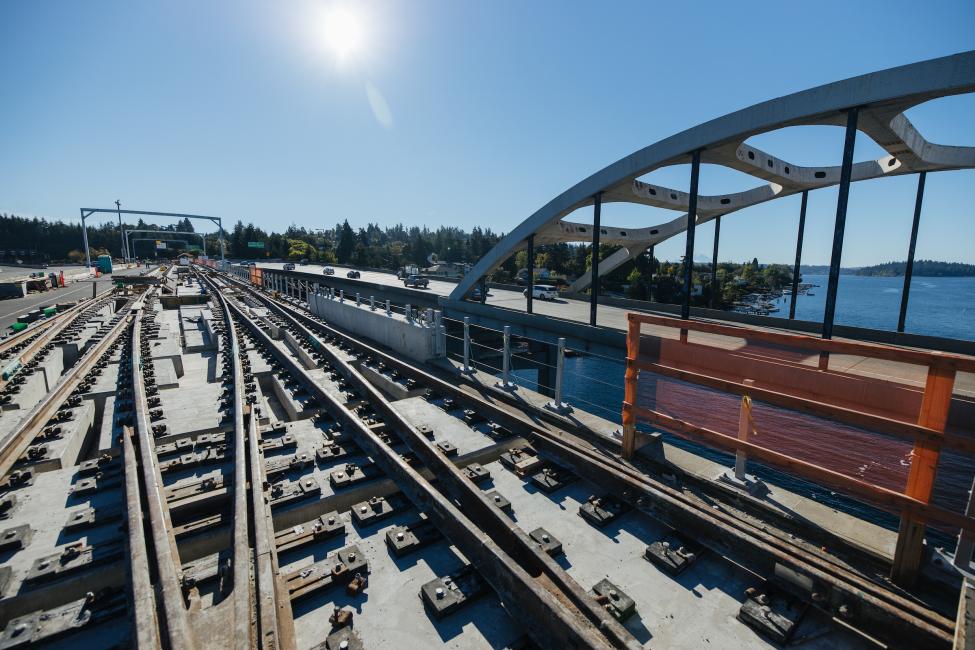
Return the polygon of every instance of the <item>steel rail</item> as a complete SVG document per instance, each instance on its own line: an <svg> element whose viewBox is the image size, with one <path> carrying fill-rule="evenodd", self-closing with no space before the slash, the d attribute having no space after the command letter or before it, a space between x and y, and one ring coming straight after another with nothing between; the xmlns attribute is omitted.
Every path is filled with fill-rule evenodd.
<svg viewBox="0 0 975 650"><path fill-rule="evenodd" d="M126 503L126 531L125 542L128 548L130 569L128 578L130 586L133 611L134 641L135 647L141 650L154 650L160 647L159 631L147 554L148 550L145 534L142 512L142 494L139 482L139 476L133 428L125 425L122 434L121 452L124 475L124 488Z"/></svg>
<svg viewBox="0 0 975 650"><path fill-rule="evenodd" d="M0 476L6 475L24 451L31 443L34 437L43 427L63 401L64 402L80 381L125 328L131 318L131 314L119 316L116 322L104 336L91 347L75 365L62 375L51 391L37 404L31 410L17 426L0 440Z"/></svg>
<svg viewBox="0 0 975 650"><path fill-rule="evenodd" d="M163 609L166 637L169 647L191 650L198 645L191 627L180 584L181 567L167 504L155 449L155 443L147 415L148 411L143 375L144 361L141 354L141 316L137 321L133 331L132 348L133 411L142 469L157 576L157 590L161 597Z"/></svg>
<svg viewBox="0 0 975 650"><path fill-rule="evenodd" d="M239 648L246 642L262 649L273 650L294 648L295 642L290 599L281 597L283 588L277 577L277 555L273 540L273 525L269 528L271 519L264 493L264 470L259 447L259 434L253 408L244 406L244 374L241 362L242 355L235 323L227 300L213 283L208 283L221 308L233 372L235 477L234 482L234 586L235 640ZM251 639L251 604L256 610L256 634ZM250 476L251 501L249 505L246 492L248 472ZM254 561L254 581L251 580L250 563ZM254 548L252 558L250 534L252 527Z"/></svg>
<svg viewBox="0 0 975 650"><path fill-rule="evenodd" d="M131 591L132 617L135 647L140 649L153 650L160 647L159 626L149 568L148 552L142 506L144 497L140 483L135 432L132 426L122 426L121 452L124 480L124 492L126 503L126 529L125 542L128 549L130 570L128 577ZM135 311L130 335L133 341L137 341L141 334L141 307ZM131 386L134 392L133 380L136 367L131 352L122 359L128 358ZM122 374L121 364L118 371Z"/></svg>
<svg viewBox="0 0 975 650"><path fill-rule="evenodd" d="M3 340L0 344L0 355L25 340L23 334L28 336L37 335L24 349L17 353L18 358L21 364L26 364L46 345L62 331L77 316L86 309L109 297L113 289L108 289L94 298L86 299L65 311L57 314L49 320L45 321L37 328L23 330L20 335ZM0 391L11 381L0 378Z"/></svg>
<svg viewBox="0 0 975 650"><path fill-rule="evenodd" d="M448 459L433 446L382 394L376 387L320 340L289 312L257 292L257 297L293 327L320 352L324 354L332 366L338 368L368 400L381 412L383 419L408 437L405 441L411 449L436 476L479 527L489 533L531 574L544 574L556 589L616 646L623 647L635 644L636 640L624 626L614 619L606 617L606 611L550 556L528 537L524 530L496 508L483 493Z"/></svg>
<svg viewBox="0 0 975 650"><path fill-rule="evenodd" d="M601 632L586 618L546 586L538 574L533 575L527 571L458 508L366 425L348 407L322 388L294 358L280 349L275 343L240 307L228 301L231 308L257 339L261 341L290 374L301 381L312 394L342 423L357 434L357 442L372 455L374 460L420 510L424 511L444 534L478 570L498 594L510 615L522 625L541 648L606 648L611 647ZM626 647L640 647L634 640Z"/></svg>
<svg viewBox="0 0 975 650"><path fill-rule="evenodd" d="M954 622L904 596L860 575L829 559L815 554L731 515L715 511L691 500L684 494L652 479L622 462L585 448L569 439L565 432L549 431L540 427L527 417L513 413L386 353L336 330L301 312L291 304L287 309L303 321L323 330L382 360L393 368L446 394L454 395L504 421L512 422L529 431L545 450L568 463L578 472L597 484L614 486L617 492L640 509L674 527L699 529L702 543L723 555L748 558L748 562L739 562L767 580L777 582L831 615L850 618L850 603L861 599L868 607L870 616L861 621L867 631L879 637L897 641L914 637L927 642L943 644L950 640ZM813 598L814 594L797 592L794 584L777 576L776 567L780 563L799 575L814 576L823 585L838 593L840 598L831 599ZM638 502L640 497L658 504L656 508Z"/></svg>

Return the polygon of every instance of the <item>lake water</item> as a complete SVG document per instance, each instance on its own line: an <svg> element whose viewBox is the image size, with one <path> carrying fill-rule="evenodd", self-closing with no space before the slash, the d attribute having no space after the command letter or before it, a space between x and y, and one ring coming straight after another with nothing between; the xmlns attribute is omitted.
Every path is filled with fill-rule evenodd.
<svg viewBox="0 0 975 650"><path fill-rule="evenodd" d="M975 340L975 277L913 277L911 285L905 331L912 333L951 338ZM841 275L837 295L836 323L873 329L896 330L904 281L902 277L878 277ZM803 282L821 285L811 290L814 295L797 296L796 319L822 322L828 276L803 274ZM786 296L777 302L781 311L773 315L787 317L790 297Z"/></svg>
<svg viewBox="0 0 975 650"><path fill-rule="evenodd" d="M915 277L912 283L906 328L908 332L951 338L975 340L975 278L937 278ZM623 395L623 365L621 360L581 354L566 358L563 385L566 401L574 406L618 423ZM844 275L840 279L837 302L837 323L876 329L896 330L903 278L871 277ZM910 451L904 444L870 437L871 443L850 461L854 474L883 483L901 482L906 475L905 452ZM896 527L897 519L893 516L843 497L827 489L798 480L776 471L758 468L751 464L748 469L765 479L807 495L830 506L847 511L892 528ZM971 483L974 464L970 458L944 453L942 457L934 501L956 510L963 510ZM813 295L799 296L796 317L803 320L822 321L828 276L807 274L802 281L822 285L812 289ZM734 463L731 455L706 449L671 435L665 435L668 442L730 466ZM679 387L670 405L698 406L713 413L714 400L696 395L679 399ZM799 454L822 447L822 441L805 437L787 452ZM513 373L529 388L535 389L536 370L520 370ZM953 538L934 532L932 537L938 544L952 546ZM779 301L780 312L774 315L787 317L789 297Z"/></svg>

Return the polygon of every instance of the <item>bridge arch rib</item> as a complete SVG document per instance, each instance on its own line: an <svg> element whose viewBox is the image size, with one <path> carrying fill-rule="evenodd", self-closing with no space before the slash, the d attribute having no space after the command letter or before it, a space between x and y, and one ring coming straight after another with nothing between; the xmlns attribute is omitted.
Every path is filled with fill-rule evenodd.
<svg viewBox="0 0 975 650"><path fill-rule="evenodd" d="M602 192L602 202L628 202L685 212L671 221L643 228L601 227L601 242L623 245L623 250L600 261L600 272L606 273L658 243L687 230L689 195L683 191L637 180L658 168L688 163L694 151L701 151L701 162L722 165L758 178L765 183L737 193L697 197L697 225L760 203L840 183L840 166L802 167L746 144L751 136L797 125L824 125L845 126L847 109L859 107L858 130L876 142L889 155L852 165L852 181L857 181L922 172L975 168L975 147L951 146L928 142L906 117L904 111L930 100L947 96L975 92L975 50L850 78L770 100L695 126L630 154L574 185L531 215L488 252L450 294L450 300L461 300L477 282L526 245L528 237L535 236L535 244L590 240L592 226L565 221L563 217L594 203L594 197ZM587 288L590 283L589 272L572 284L575 291Z"/></svg>

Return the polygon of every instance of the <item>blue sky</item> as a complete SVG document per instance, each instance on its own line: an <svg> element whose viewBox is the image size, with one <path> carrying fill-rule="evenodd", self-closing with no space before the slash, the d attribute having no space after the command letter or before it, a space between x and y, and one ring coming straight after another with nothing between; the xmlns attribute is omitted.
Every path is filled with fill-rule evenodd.
<svg viewBox="0 0 975 650"><path fill-rule="evenodd" d="M74 219L80 206L109 207L117 197L129 208L211 214L281 230L291 222L314 229L348 218L351 223L481 226L507 232L562 190L626 154L695 124L767 99L866 72L973 49L974 2L632 3L392 0L346 3L360 18L360 47L342 59L328 44L327 18L337 3L301 1L33 2L11 0L0 5L0 211ZM911 177L859 183L852 189L844 266L905 258L916 180ZM918 246L918 257L975 262L975 170L930 174ZM792 260L799 199L792 197L730 215L722 225L722 259ZM975 146L975 96L949 97L911 110L910 117L930 140ZM754 139L756 144L799 164L837 164L841 156L842 129L799 127ZM811 194L804 261L828 263L836 190L820 190ZM604 211L604 223L632 226L658 223L675 214L643 207L610 205ZM744 189L755 182L738 173L706 167L702 173L702 194ZM686 187L688 170L686 166L654 172L652 181ZM675 259L684 250L682 236L658 247L658 255ZM698 254L710 254L712 226L698 231ZM880 155L876 145L861 136L856 159ZM571 218L591 221L589 209Z"/></svg>

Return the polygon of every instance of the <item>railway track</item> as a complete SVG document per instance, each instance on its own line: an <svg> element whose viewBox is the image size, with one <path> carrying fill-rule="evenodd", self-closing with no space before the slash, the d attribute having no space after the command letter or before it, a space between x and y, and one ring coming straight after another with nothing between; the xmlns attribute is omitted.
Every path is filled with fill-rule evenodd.
<svg viewBox="0 0 975 650"><path fill-rule="evenodd" d="M930 648L949 645L953 622L830 556L708 503L693 492L663 483L593 444L582 432L558 427L474 387L419 368L328 326L296 304L276 299L219 273L170 273L169 283L184 287L176 297L148 289L112 299L113 315L79 359L0 443L0 647L258 648L345 649L388 647L635 648L653 640L640 617L681 615L669 596L635 617L636 601L625 593L646 578L670 584L638 555L631 561L627 551L665 523L715 552L708 566L727 578L738 574L726 557L829 614L806 619L808 647L863 644L863 640L830 621L831 615L895 646L919 642ZM640 536L604 532L629 511ZM733 647L749 647L759 640L742 625L731 628ZM586 562L582 548L605 560Z"/></svg>
<svg viewBox="0 0 975 650"><path fill-rule="evenodd" d="M949 646L954 635L955 621L911 596L885 579L889 567L863 556L855 558L860 566L875 567L875 571L857 571L841 554L829 553L817 543L813 544L796 535L753 518L740 516L740 504L716 507L715 494L701 500L692 490L681 490L624 461L578 431L564 425L553 427L549 413L526 414L522 407L512 408L500 395L488 395L480 386L435 374L325 324L296 299L278 300L231 277L230 281L297 328L314 347L328 349L326 342L335 342L354 350L372 364L387 367L427 389L448 396L523 434L542 453L563 467L573 471L672 527L691 532L704 546L737 562L839 620L851 623L876 638L898 643L908 638L924 644Z"/></svg>

